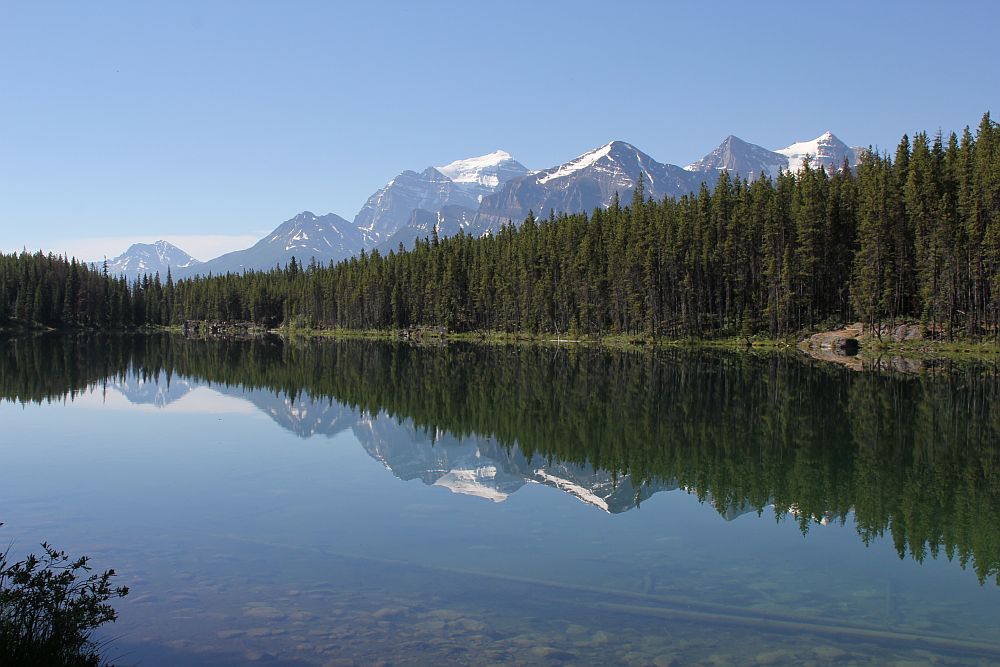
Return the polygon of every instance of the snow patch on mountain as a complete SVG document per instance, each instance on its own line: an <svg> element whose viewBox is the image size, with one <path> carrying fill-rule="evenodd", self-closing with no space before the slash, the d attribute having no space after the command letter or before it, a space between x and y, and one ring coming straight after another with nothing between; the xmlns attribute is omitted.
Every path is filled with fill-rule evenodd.
<svg viewBox="0 0 1000 667"><path fill-rule="evenodd" d="M486 155L457 160L443 166L434 167L436 170L456 183L473 183L492 188L498 187L502 181L498 169L503 163L515 162L510 154L502 150L498 150Z"/></svg>
<svg viewBox="0 0 1000 667"><path fill-rule="evenodd" d="M502 491L493 485L497 475L497 468L493 466L483 466L473 469L452 469L434 481L433 485L449 489L453 493L484 498L496 503L502 502L508 498L509 494Z"/></svg>
<svg viewBox="0 0 1000 667"><path fill-rule="evenodd" d="M571 161L552 169L542 172L536 181L540 184L545 184L553 180L564 178L592 166L601 159L609 155L612 149L614 142L610 142L598 148L583 154Z"/></svg>
<svg viewBox="0 0 1000 667"><path fill-rule="evenodd" d="M549 474L542 468L534 470L534 474L537 480L532 480L554 487L575 497L587 503L598 507L604 511L609 513L609 507L607 501L589 489L565 479Z"/></svg>

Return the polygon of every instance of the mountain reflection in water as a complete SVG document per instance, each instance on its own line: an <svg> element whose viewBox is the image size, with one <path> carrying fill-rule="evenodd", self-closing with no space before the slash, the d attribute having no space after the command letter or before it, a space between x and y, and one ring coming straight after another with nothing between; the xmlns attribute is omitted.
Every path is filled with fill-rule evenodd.
<svg viewBox="0 0 1000 667"><path fill-rule="evenodd" d="M530 483L551 486L612 514L632 510L657 492L681 488L714 507L726 520L750 512L792 516L805 534L820 523L853 519L864 543L889 534L900 556L921 560L942 555L972 569L981 582L1000 581L1000 392L996 366L969 363L911 377L850 371L789 355L679 350L620 352L589 348L465 345L423 347L368 341L286 343L274 338L250 342L198 341L160 335L127 337L50 336L5 340L0 357L0 390L5 399L22 402L59 401L96 385L121 393L131 402L167 408L201 385L252 404L284 428L304 438L350 430L368 453L398 477L500 502Z"/></svg>

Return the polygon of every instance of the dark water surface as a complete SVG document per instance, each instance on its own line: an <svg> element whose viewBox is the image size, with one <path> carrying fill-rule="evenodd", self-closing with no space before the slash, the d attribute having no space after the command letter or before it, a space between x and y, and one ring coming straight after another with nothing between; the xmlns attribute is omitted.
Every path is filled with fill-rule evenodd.
<svg viewBox="0 0 1000 667"><path fill-rule="evenodd" d="M91 554L96 568L114 567L133 593L120 603L111 656L126 664L535 664L718 665L767 664L999 664L1000 660L1000 384L995 366L941 366L917 377L857 372L796 357L675 350L627 353L564 347L411 346L361 341L307 343L191 341L169 336L7 339L0 342L0 536L24 554L44 539L75 554Z"/></svg>

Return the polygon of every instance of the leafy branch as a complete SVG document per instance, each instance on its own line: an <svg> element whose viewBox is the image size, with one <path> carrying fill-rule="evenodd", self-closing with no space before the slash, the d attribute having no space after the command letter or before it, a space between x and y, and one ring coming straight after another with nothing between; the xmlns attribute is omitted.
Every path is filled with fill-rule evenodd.
<svg viewBox="0 0 1000 667"><path fill-rule="evenodd" d="M3 664L95 666L104 664L98 645L92 639L93 630L117 619L117 613L108 600L125 597L129 591L126 586L112 586L112 579L117 575L113 569L93 574L86 555L72 560L66 552L55 549L47 543L42 543L42 555L31 554L23 560L11 563L9 559L9 548L0 555L0 660Z"/></svg>

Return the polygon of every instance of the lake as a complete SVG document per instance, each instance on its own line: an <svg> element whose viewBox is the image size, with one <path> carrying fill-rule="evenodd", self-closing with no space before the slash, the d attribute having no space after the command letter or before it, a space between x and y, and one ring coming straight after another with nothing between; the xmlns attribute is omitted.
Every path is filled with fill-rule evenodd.
<svg viewBox="0 0 1000 667"><path fill-rule="evenodd" d="M95 569L114 568L132 593L116 604L120 620L104 632L112 659L140 665L510 664L514 665L997 664L1000 654L1000 381L995 364L934 362L915 375L853 370L798 355L671 349L623 352L572 346L407 345L369 341L198 341L166 336L52 336L0 341L0 522L0 536L22 555L44 540L73 554L90 554Z"/></svg>

